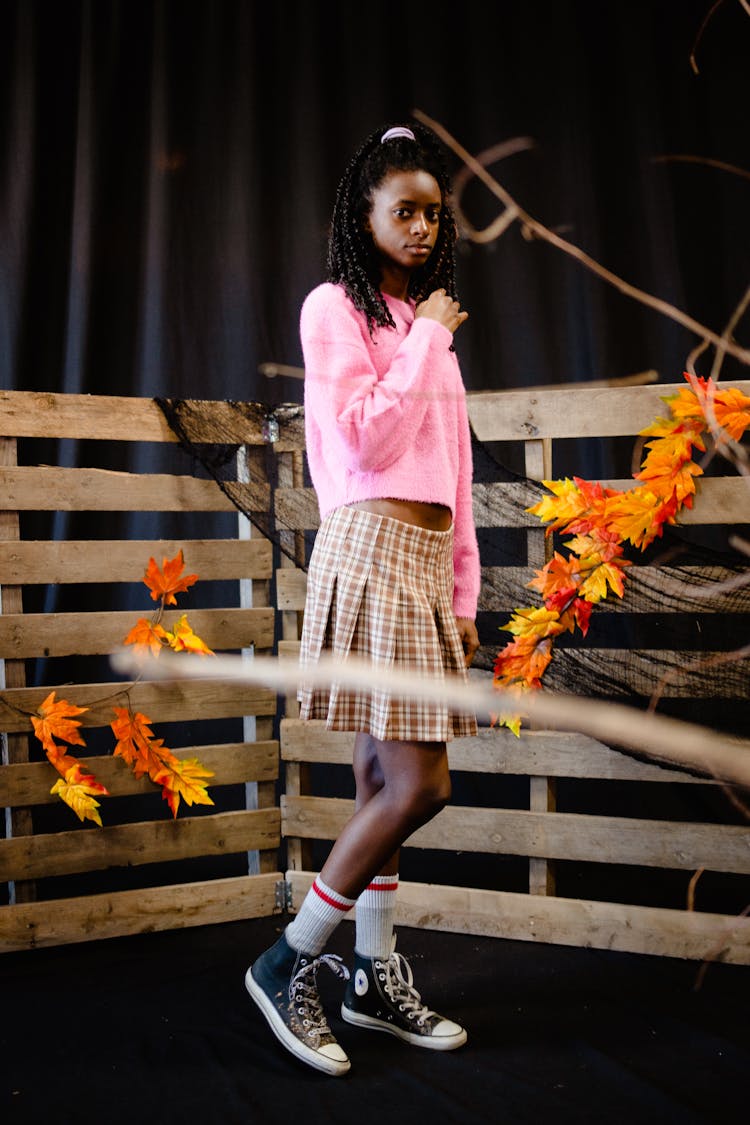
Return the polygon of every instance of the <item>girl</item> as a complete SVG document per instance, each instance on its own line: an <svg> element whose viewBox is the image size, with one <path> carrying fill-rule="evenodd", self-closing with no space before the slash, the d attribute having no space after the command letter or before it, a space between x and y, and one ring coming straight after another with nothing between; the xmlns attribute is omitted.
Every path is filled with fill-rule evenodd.
<svg viewBox="0 0 750 1125"><path fill-rule="evenodd" d="M457 232L449 201L449 183L438 141L431 131L417 124L376 131L353 157L339 185L329 240L328 281L308 294L300 316L305 369L306 454L322 517L310 562L301 661L314 663L322 649L432 676L464 673L478 646L475 618L479 584L479 558L471 504L472 462L465 397L452 337L467 317L455 297L453 250ZM434 704L393 697L377 690L364 694L334 686L327 692L301 689L301 718L324 718L328 729L354 731L355 812L339 836L294 921L246 973L246 987L281 1042L297 1057L328 1074L345 1074L351 1064L329 1029L317 991L316 972L323 963L349 981L340 1015L348 1023L389 1032L414 1045L439 1050L457 1048L467 1040L464 1028L428 1009L415 988L409 963L394 949L393 924L401 843L447 804L451 791L446 740L476 732L476 719ZM323 950L333 930L356 902L356 940L353 975Z"/></svg>

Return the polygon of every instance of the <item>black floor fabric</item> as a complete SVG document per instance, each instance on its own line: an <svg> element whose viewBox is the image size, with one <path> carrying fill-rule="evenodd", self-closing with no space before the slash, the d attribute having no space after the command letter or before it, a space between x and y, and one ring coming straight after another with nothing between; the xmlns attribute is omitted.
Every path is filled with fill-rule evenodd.
<svg viewBox="0 0 750 1125"><path fill-rule="evenodd" d="M243 989L244 968L279 934L283 920L273 918L13 954L0 958L0 1120L7 1125L177 1125L262 1122L271 1125L427 1123L574 1123L699 1125L746 1121L750 1072L750 968L712 964L701 978L696 963L605 952L400 929L398 948L410 958L423 999L469 1028L468 1045L446 1054L412 1048L387 1035L352 1028L337 1017L342 984L322 974L321 987L333 1028L353 1062L345 1078L329 1078L298 1063L279 1046ZM343 923L329 947L347 958L353 944L353 924Z"/></svg>

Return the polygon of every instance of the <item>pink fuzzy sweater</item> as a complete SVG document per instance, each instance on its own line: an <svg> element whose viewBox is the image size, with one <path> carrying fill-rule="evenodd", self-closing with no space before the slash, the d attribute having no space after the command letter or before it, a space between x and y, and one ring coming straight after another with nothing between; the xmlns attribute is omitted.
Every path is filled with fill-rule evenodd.
<svg viewBox="0 0 750 1125"><path fill-rule="evenodd" d="M453 335L434 319L414 316L414 304L384 295L396 327L376 328L371 339L364 314L356 310L341 286L326 283L311 291L302 307L300 325L305 367L305 407L307 458L322 517L340 506L365 500L388 498L441 504L450 508L454 521L454 611L457 617L475 618L480 580L479 556L472 512L472 457L464 389L455 353L450 351Z"/></svg>

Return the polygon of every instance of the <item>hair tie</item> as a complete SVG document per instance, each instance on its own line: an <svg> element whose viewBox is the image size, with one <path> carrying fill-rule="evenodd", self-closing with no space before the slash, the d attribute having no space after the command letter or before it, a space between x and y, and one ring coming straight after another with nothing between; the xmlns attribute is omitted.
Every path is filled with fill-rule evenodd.
<svg viewBox="0 0 750 1125"><path fill-rule="evenodd" d="M408 127L397 126L388 129L381 137L381 144L393 139L400 137L408 139L412 141L416 141L416 138L414 134Z"/></svg>

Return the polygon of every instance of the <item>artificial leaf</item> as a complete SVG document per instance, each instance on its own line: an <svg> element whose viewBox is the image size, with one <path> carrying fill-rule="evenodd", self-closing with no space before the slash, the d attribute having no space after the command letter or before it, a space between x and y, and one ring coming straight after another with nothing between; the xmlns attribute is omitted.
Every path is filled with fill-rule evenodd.
<svg viewBox="0 0 750 1125"><path fill-rule="evenodd" d="M579 596L587 601L594 604L606 598L610 589L622 598L624 591L624 576L621 568L611 563L603 563L591 570L579 588Z"/></svg>
<svg viewBox="0 0 750 1125"><path fill-rule="evenodd" d="M575 589L580 579L581 566L580 561L575 557L567 559L557 551L545 566L536 572L536 577L527 583L529 587L538 590L546 601L555 594L562 590L567 592Z"/></svg>
<svg viewBox="0 0 750 1125"><path fill-rule="evenodd" d="M540 637L532 634L516 638L507 644L496 657L494 668L495 682L500 686L511 686L515 680L524 682L530 687L537 687L542 676L552 657L552 644L551 637Z"/></svg>
<svg viewBox="0 0 750 1125"><path fill-rule="evenodd" d="M550 636L561 631L558 625L558 613L544 608L530 608L526 609L517 609L512 616L509 624L500 627L520 637L526 636L539 637Z"/></svg>
<svg viewBox="0 0 750 1125"><path fill-rule="evenodd" d="M673 466L657 464L648 465L636 475L636 479L648 482L649 487L656 495L666 498L674 496L679 506L692 507L692 497L695 492L695 477L703 474L702 468L693 461L687 461L675 469Z"/></svg>
<svg viewBox="0 0 750 1125"><path fill-rule="evenodd" d="M713 410L717 424L725 431L732 440L739 441L750 424L750 399L737 389L732 387L716 391L713 401ZM710 411L707 416L710 422Z"/></svg>
<svg viewBox="0 0 750 1125"><path fill-rule="evenodd" d="M151 720L140 712L132 713L126 708L115 707L116 720L111 723L111 727L117 739L114 755L120 756L133 768L136 779L147 773L151 778L174 756L164 747L163 739L156 739L150 726Z"/></svg>
<svg viewBox="0 0 750 1125"><path fill-rule="evenodd" d="M615 533L602 528L594 527L586 534L580 534L565 542L565 547L579 557L581 566L586 568L592 565L597 565L601 562L609 562L619 558L618 566L631 566L631 561L621 558L624 550L619 536Z"/></svg>
<svg viewBox="0 0 750 1125"><path fill-rule="evenodd" d="M123 643L135 645L138 650L150 650L154 656L158 656L164 644L168 642L168 634L162 626L141 617L126 637Z"/></svg>
<svg viewBox="0 0 750 1125"><path fill-rule="evenodd" d="M590 483L576 477L572 481L568 478L558 481L542 481L553 495L544 497L537 504L527 509L529 513L535 515L542 521L550 524L547 533L566 527L574 520L579 520L583 517L592 518L593 514L603 506L606 497L605 492L601 485Z"/></svg>
<svg viewBox="0 0 750 1125"><path fill-rule="evenodd" d="M149 589L153 600L157 601L161 600L164 605L176 604L176 594L184 592L197 581L197 575L193 574L181 576L184 565L183 553L181 549L172 560L163 559L161 569L151 556L143 580Z"/></svg>
<svg viewBox="0 0 750 1125"><path fill-rule="evenodd" d="M658 517L663 507L663 499L644 486L632 490L622 492L607 501L606 524L608 530L616 532L621 539L628 540L636 547L646 547L656 536L661 534L663 521Z"/></svg>
<svg viewBox="0 0 750 1125"><path fill-rule="evenodd" d="M101 827L102 823L98 810L101 804L94 798L101 795L109 795L107 789L91 774L84 773L80 764L76 763L65 775L56 782L50 791L51 794L58 795L76 814L81 821L88 819L96 823Z"/></svg>
<svg viewBox="0 0 750 1125"><path fill-rule="evenodd" d="M190 807L194 804L213 805L214 803L206 791L206 781L215 774L204 768L197 759L180 760L170 755L171 761L165 764L152 778L155 783L163 786L162 795L171 809L173 817L176 817L181 797Z"/></svg>
<svg viewBox="0 0 750 1125"><path fill-rule="evenodd" d="M86 746L78 730L82 722L72 717L86 712L88 708L74 705L63 699L55 702L56 691L52 691L45 699L38 709L38 716L31 716L31 721L36 735L48 753L59 753L61 749L53 739L58 738L68 743Z"/></svg>
<svg viewBox="0 0 750 1125"><path fill-rule="evenodd" d="M177 651L185 651L205 655L215 655L202 639L195 634L187 620L187 615L183 614L175 624L173 632L165 634L170 647Z"/></svg>

